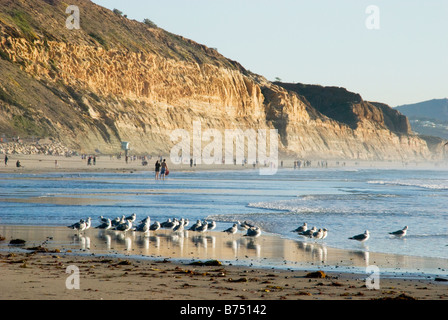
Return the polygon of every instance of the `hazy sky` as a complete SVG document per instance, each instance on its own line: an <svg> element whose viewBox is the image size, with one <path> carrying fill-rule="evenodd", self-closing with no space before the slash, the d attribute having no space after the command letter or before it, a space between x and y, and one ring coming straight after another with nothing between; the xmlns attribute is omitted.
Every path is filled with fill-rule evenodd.
<svg viewBox="0 0 448 320"><path fill-rule="evenodd" d="M98 4L111 9L118 8L131 19L141 21L148 18L165 30L217 49L222 55L239 62L247 69L273 80L278 77L285 82L297 82L330 86L340 86L361 94L365 100L383 102L393 106L438 98L448 97L448 0L368 0L268 0L107 0L92 0ZM379 10L379 21L372 11L365 13L368 5L375 5ZM379 29L367 29L366 20L375 26L379 25Z"/></svg>

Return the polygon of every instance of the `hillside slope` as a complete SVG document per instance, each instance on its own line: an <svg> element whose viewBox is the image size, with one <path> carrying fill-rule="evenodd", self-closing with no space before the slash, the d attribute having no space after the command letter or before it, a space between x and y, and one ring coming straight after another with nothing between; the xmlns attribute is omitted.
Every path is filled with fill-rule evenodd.
<svg viewBox="0 0 448 320"><path fill-rule="evenodd" d="M318 103L308 95L279 83L273 83L244 69L239 63L226 58L214 50L156 27L125 18L86 0L74 0L70 3L79 6L81 17L81 30L68 30L65 26L67 4L60 0L0 0L0 133L11 135L51 137L80 152L94 152L111 153L120 151L120 141L129 141L134 153L167 154L174 142L169 139L171 131L178 128L192 131L193 121L201 121L202 129L278 129L281 152L300 157L366 159L404 159L433 157L425 140L410 133L406 118L390 110L382 104L365 102L355 94L349 94L361 102L350 104L351 111L343 114L331 111L331 106ZM345 108L343 104L336 103L337 108ZM320 90L323 96L328 90Z"/></svg>

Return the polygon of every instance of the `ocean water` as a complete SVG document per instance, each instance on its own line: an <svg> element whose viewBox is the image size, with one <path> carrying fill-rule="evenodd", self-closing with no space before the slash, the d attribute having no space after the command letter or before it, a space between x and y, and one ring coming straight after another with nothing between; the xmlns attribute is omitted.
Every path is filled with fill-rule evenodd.
<svg viewBox="0 0 448 320"><path fill-rule="evenodd" d="M164 181L154 181L152 172L122 173L59 173L37 174L0 174L0 225L33 225L66 226L89 216L94 220L93 225L99 224L97 217L101 215L112 218L136 213L138 220L150 215L152 221L164 221L169 218L214 219L218 224L217 230L224 230L237 220L246 220L261 226L262 231L301 241L315 241L300 237L290 231L307 221L309 227L325 228L329 230L328 237L322 241L328 246L345 249L361 249L370 251L428 257L448 258L448 170L349 168L310 168L298 170L282 169L274 176L260 176L257 170L182 172L171 172L169 179ZM362 244L347 238L369 229L372 237ZM409 229L406 237L401 239L392 237L388 233L402 228L407 225Z"/></svg>

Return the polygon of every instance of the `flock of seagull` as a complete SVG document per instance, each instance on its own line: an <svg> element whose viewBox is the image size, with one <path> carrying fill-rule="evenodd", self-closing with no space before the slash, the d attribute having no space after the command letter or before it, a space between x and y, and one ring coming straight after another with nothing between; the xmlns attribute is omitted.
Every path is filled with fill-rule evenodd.
<svg viewBox="0 0 448 320"><path fill-rule="evenodd" d="M216 221L205 221L198 220L187 229L186 227L189 226L189 220L183 218L179 219L175 218L170 218L166 221L161 223L156 221L152 224L149 216L136 223L137 219L136 214L134 213L127 217L123 215L112 220L101 216L99 217L100 225L94 227L97 229L122 231L126 233L128 231L134 231L146 233L150 231L156 231L160 229L165 229L172 230L176 232L181 232L185 230L194 231L202 233L208 231L214 230L216 227ZM232 227L222 231L230 234L234 234L239 230L247 232L243 236L258 237L261 233L260 227L244 222L237 221ZM82 232L91 228L92 222L91 216L85 220L83 219L67 227L68 228Z"/></svg>
<svg viewBox="0 0 448 320"><path fill-rule="evenodd" d="M301 226L300 226L291 232L297 232L298 235L318 240L319 239L326 239L328 232L328 228L321 228L317 229L315 226L310 229L309 230L306 222ZM367 241L370 237L370 233L367 229L364 233L353 236L347 239L363 242ZM403 237L407 234L408 226L403 227L405 228L395 231L388 233L397 237Z"/></svg>
<svg viewBox="0 0 448 320"><path fill-rule="evenodd" d="M149 216L148 216L136 224L136 214L134 213L127 217L124 215L111 220L100 215L99 219L101 224L95 227L96 229L124 231L134 231L146 233L150 231L156 231L162 228L179 232L186 230L200 232L200 233L216 229L216 221L211 222L198 220L187 229L186 227L189 226L189 219L180 218L182 219L173 218L161 223L156 221L152 224ZM245 221L243 222L238 221L232 225L234 226L222 231L232 235L240 231L245 232L244 236L253 237L257 237L261 235L261 228ZM292 231L301 236L317 240L321 240L326 238L328 234L328 228L320 228L318 229L314 226L309 230L306 222ZM85 220L83 219L67 227L82 232L90 228L92 223L91 216ZM370 237L370 233L367 229L365 232L348 238L348 239L363 242L367 241ZM388 234L398 237L405 237L409 226L405 226L404 228Z"/></svg>

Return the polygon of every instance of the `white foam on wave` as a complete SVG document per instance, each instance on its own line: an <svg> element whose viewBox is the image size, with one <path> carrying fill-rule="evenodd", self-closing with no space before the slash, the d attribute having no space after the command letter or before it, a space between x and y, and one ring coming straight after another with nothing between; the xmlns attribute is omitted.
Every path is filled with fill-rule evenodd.
<svg viewBox="0 0 448 320"><path fill-rule="evenodd" d="M370 180L372 181L367 181L368 184L387 185L405 186L416 187L427 189L440 190L448 190L448 183L446 180L440 181L442 180L427 180L423 181L419 180L393 180L389 181L379 180Z"/></svg>

